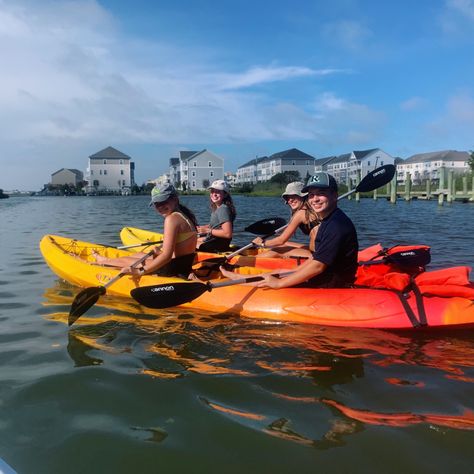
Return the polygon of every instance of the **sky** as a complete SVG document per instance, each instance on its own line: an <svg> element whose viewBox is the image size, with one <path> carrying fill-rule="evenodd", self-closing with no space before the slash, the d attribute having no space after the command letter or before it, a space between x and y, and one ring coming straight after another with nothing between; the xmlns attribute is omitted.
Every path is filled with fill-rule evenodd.
<svg viewBox="0 0 474 474"><path fill-rule="evenodd" d="M182 150L209 150L225 158L225 171L232 171L256 156L266 156L295 147L318 158L377 147L393 156L405 158L417 153L450 149L465 151L474 149L474 0L400 0L391 3L378 0L153 0L0 0L0 188L4 190L39 190L51 180L51 174L62 168L86 169L89 156L110 145L131 157L135 163L137 184L159 176L168 170L169 159Z"/></svg>

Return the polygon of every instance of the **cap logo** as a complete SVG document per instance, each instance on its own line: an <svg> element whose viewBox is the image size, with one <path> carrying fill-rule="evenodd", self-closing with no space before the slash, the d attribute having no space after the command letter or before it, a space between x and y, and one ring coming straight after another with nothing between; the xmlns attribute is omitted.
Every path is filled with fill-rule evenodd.
<svg viewBox="0 0 474 474"><path fill-rule="evenodd" d="M319 183L320 181L320 176L318 175L313 175L311 178L310 182L313 183Z"/></svg>

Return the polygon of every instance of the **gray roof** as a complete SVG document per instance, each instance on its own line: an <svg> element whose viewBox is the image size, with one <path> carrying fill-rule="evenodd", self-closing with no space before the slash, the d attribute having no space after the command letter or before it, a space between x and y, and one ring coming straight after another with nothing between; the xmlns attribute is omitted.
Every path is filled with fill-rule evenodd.
<svg viewBox="0 0 474 474"><path fill-rule="evenodd" d="M201 152L195 151L180 151L179 154L179 158L183 161L187 160L194 155ZM204 149L203 151L205 151Z"/></svg>
<svg viewBox="0 0 474 474"><path fill-rule="evenodd" d="M314 160L315 158L312 156L301 151L301 150L294 148L273 154L268 158L271 159L286 159L284 158L293 159L302 159L306 160L310 159Z"/></svg>
<svg viewBox="0 0 474 474"><path fill-rule="evenodd" d="M379 150L379 148L375 148L373 149L357 151L353 151L353 152L355 156L358 160L362 159L366 156L378 150Z"/></svg>
<svg viewBox="0 0 474 474"><path fill-rule="evenodd" d="M461 152L453 150L443 150L445 151L430 152L413 155L405 160L404 163L418 163L423 162L442 161L468 161L470 157L469 153L465 151Z"/></svg>
<svg viewBox="0 0 474 474"><path fill-rule="evenodd" d="M180 160L176 157L173 157L169 159L169 162L170 166L174 166L178 165Z"/></svg>
<svg viewBox="0 0 474 474"><path fill-rule="evenodd" d="M89 158L96 159L131 159L131 157L110 146L108 146L108 147L90 156Z"/></svg>
<svg viewBox="0 0 474 474"><path fill-rule="evenodd" d="M83 174L80 170L74 169L73 169L62 168L57 171L53 173L52 172L52 177L53 176L64 170L69 171L76 175L77 176L82 176Z"/></svg>
<svg viewBox="0 0 474 474"><path fill-rule="evenodd" d="M254 166L263 161L269 158L266 156L263 157L257 157L253 159L238 167L238 169L244 168L250 166Z"/></svg>
<svg viewBox="0 0 474 474"><path fill-rule="evenodd" d="M315 160L314 157L299 150L294 148L273 154L270 156L258 157L251 160L240 166L238 169L244 168L250 166L254 166L263 161L268 161L278 159L285 160Z"/></svg>
<svg viewBox="0 0 474 474"><path fill-rule="evenodd" d="M330 162L334 159L337 158L334 154L333 156L329 156L317 159L315 159L315 163L314 161L315 166L322 166Z"/></svg>

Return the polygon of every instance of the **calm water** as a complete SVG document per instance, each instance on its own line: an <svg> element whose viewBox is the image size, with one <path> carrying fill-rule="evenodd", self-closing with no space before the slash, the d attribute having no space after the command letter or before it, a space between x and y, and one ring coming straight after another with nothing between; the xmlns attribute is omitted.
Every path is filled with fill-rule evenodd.
<svg viewBox="0 0 474 474"><path fill-rule="evenodd" d="M44 234L55 233L119 246L118 231L125 225L160 230L161 222L144 198L39 198L0 200L0 457L20 473L146 473L171 472L208 473L423 472L474 472L474 331L403 333L270 323L212 314L165 310L158 319L129 301L104 297L69 330L65 322L76 289L56 278L43 261L37 245ZM341 206L356 222L362 247L380 241L385 247L399 243L424 243L432 246L433 267L461 264L474 265L474 205L457 203L439 208L435 202L390 203L370 200L341 202ZM237 197L238 216L237 230L260 218L287 213L279 199ZM185 201L204 222L208 219L207 199L192 196ZM236 240L246 244L251 236L241 233Z"/></svg>

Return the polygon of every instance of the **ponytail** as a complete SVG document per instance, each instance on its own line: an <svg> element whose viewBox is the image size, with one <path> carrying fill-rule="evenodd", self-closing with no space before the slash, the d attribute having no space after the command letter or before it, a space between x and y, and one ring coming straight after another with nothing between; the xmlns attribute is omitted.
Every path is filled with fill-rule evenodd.
<svg viewBox="0 0 474 474"><path fill-rule="evenodd" d="M196 226L197 228L198 224L197 220L193 212L188 208L180 203L179 202L178 209L180 213L184 214L193 224L195 228Z"/></svg>

